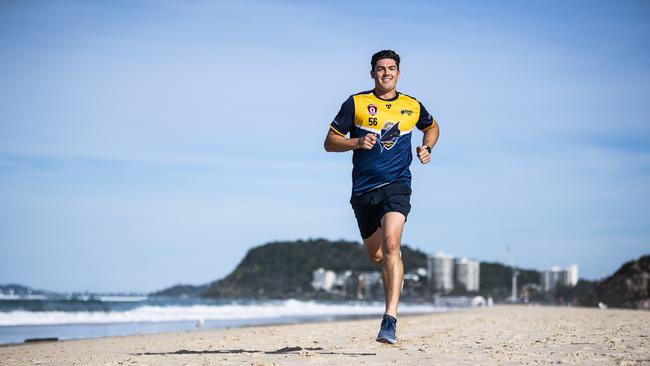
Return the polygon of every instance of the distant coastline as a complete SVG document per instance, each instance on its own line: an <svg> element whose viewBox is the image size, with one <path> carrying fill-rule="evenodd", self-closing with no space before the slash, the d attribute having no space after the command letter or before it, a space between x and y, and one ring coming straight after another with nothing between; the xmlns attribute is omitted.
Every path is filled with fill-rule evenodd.
<svg viewBox="0 0 650 366"><path fill-rule="evenodd" d="M224 278L200 285L176 285L147 294L137 293L116 293L104 294L84 293L62 294L44 290L36 290L20 285L0 285L0 300L61 299L107 299L129 301L147 298L204 299L242 299L275 300L290 299L332 301L359 300L355 293L342 293L325 292L314 287L314 272L321 268L336 272L365 273L378 273L378 268L368 261L362 245L356 242L315 239L303 241L267 243L250 249L235 269ZM650 254L626 263L612 275L599 281L589 281L581 279L573 287L559 286L550 291L543 291L540 286L542 273L536 270L513 267L499 263L481 262L479 289L470 292L458 287L451 291L438 291L418 273L427 267L427 254L404 245L402 249L405 271L414 274L406 278L402 297L405 301L430 303L440 296L459 296L491 298L495 303L508 302L523 302L543 304L564 304L580 306L598 306L602 304L613 307L650 309L650 295L643 279L650 274ZM380 301L383 297L383 289L377 285L376 291L368 292L363 300ZM517 298L512 298L512 277L517 272ZM410 282L409 278L419 278L418 282Z"/></svg>

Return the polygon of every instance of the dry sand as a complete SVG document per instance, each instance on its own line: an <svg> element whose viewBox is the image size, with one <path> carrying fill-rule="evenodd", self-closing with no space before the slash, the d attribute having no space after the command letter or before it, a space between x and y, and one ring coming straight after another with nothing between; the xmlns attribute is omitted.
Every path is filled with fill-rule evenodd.
<svg viewBox="0 0 650 366"><path fill-rule="evenodd" d="M399 343L393 346L374 342L380 320L360 320L200 331L147 335L139 335L0 347L0 365L277 365L473 365L496 364L510 365L533 364L650 365L650 312L646 311L520 306L498 306L490 308L467 309L438 314L401 317L398 322Z"/></svg>

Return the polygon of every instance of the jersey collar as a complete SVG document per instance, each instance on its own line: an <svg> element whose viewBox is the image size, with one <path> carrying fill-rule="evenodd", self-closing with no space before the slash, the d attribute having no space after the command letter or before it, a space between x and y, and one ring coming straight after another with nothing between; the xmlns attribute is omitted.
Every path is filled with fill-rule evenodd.
<svg viewBox="0 0 650 366"><path fill-rule="evenodd" d="M395 97L388 99L383 99L379 97L376 93L374 89L373 88L372 93L377 99L384 101L388 101L388 102L397 100L400 94L401 93L397 92L396 93Z"/></svg>

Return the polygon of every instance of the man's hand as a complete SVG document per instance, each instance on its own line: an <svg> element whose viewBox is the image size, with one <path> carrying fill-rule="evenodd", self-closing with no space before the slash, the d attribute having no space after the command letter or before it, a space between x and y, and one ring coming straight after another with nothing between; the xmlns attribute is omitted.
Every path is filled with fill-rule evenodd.
<svg viewBox="0 0 650 366"><path fill-rule="evenodd" d="M367 133L364 137L360 138L358 138L357 144L357 148L359 148L367 150L371 150L374 146L376 143L377 138L376 134L372 133Z"/></svg>
<svg viewBox="0 0 650 366"><path fill-rule="evenodd" d="M427 164L430 160L430 155L428 150L422 146L419 146L416 148L418 157L422 164Z"/></svg>

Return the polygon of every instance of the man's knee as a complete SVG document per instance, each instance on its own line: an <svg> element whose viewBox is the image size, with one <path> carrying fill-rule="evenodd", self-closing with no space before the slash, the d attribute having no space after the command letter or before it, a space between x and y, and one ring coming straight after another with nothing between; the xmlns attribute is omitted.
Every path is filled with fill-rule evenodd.
<svg viewBox="0 0 650 366"><path fill-rule="evenodd" d="M405 220L405 215L399 212L388 212L383 216L382 221L383 232L382 233L382 249L385 257L400 257L400 244L401 236Z"/></svg>
<svg viewBox="0 0 650 366"><path fill-rule="evenodd" d="M384 241L382 249L385 255L390 256L400 256L401 258L400 245L399 238L396 236L387 235L384 239Z"/></svg>

